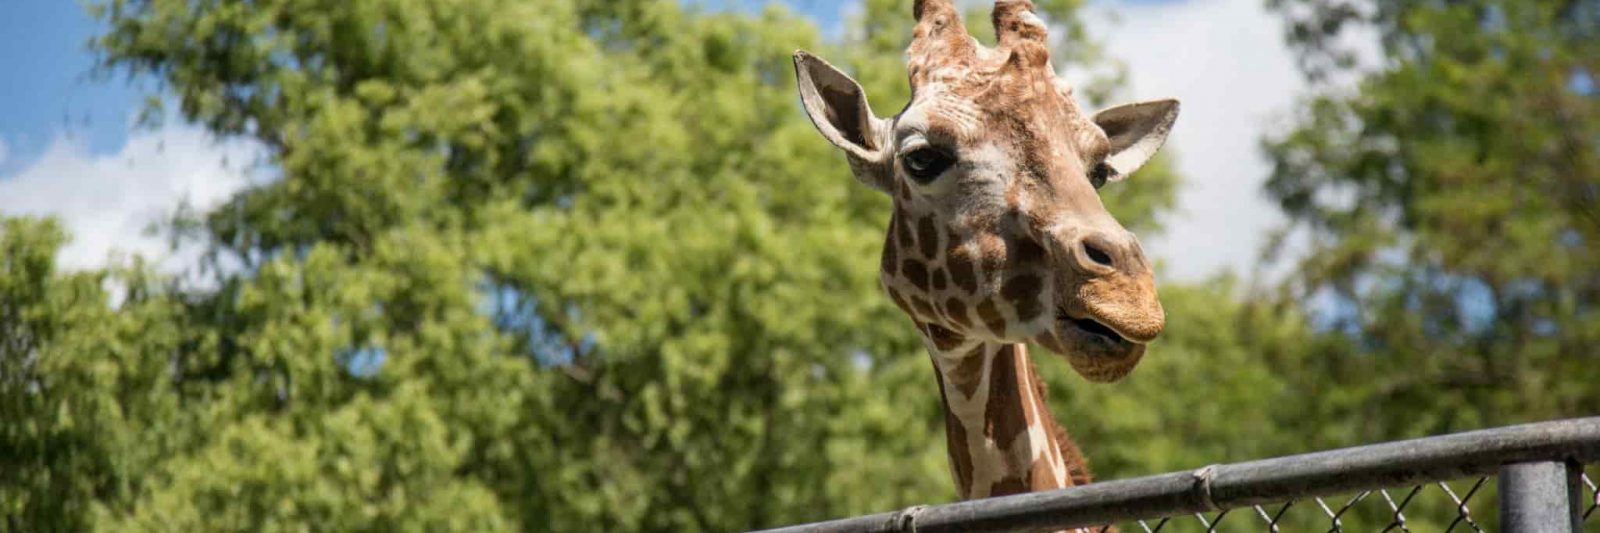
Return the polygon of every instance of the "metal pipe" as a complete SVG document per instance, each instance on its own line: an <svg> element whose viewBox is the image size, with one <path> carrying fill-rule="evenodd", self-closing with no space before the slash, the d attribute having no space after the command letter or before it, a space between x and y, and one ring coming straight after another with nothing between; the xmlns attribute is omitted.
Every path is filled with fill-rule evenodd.
<svg viewBox="0 0 1600 533"><path fill-rule="evenodd" d="M1576 533L1581 531L1579 511L1580 490L1579 485L1580 466L1562 461L1538 461L1508 464L1500 467L1499 480L1501 530L1508 533Z"/></svg>
<svg viewBox="0 0 1600 533"><path fill-rule="evenodd" d="M1492 474L1504 464L1534 461L1567 461L1587 463L1600 461L1600 416L1504 427L1208 467L1199 470L1096 483L1080 487L913 508L897 512L780 528L774 532L869 531L1006 531L1022 529L1060 529L1094 526L1111 522L1156 518L1343 493L1355 490L1403 486Z"/></svg>

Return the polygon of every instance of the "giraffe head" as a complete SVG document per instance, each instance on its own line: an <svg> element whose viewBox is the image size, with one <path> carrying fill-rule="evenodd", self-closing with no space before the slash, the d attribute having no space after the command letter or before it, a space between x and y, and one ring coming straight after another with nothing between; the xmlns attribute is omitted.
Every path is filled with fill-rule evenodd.
<svg viewBox="0 0 1600 533"><path fill-rule="evenodd" d="M1031 341L1065 356L1078 372L1092 381L1113 381L1129 373L1165 325L1150 266L1136 238L1107 212L1096 190L1123 179L1147 161L1163 143L1179 111L1176 100L1164 100L1117 106L1089 116L1079 110L1069 85L1056 77L1050 64L1046 30L1029 0L997 0L992 17L999 43L991 50L968 35L951 0L916 0L916 30L907 55L913 98L899 114L888 119L873 115L861 85L834 67L802 50L794 55L803 107L821 133L846 154L852 172L862 182L891 196L895 207L884 249L880 278L886 290L934 344L958 345L969 339L1008 343Z"/></svg>

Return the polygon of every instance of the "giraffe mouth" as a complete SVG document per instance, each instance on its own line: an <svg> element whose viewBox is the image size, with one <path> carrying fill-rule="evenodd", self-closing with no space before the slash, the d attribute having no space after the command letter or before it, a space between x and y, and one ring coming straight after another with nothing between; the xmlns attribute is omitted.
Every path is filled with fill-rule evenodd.
<svg viewBox="0 0 1600 533"><path fill-rule="evenodd" d="M1138 344L1119 333L1114 329L1092 318L1073 318L1063 310L1057 309L1057 322L1076 332L1114 347L1125 348Z"/></svg>
<svg viewBox="0 0 1600 533"><path fill-rule="evenodd" d="M1090 319L1070 319L1069 322L1081 330L1090 334L1102 337L1114 343L1130 343L1130 341L1113 330L1097 321Z"/></svg>
<svg viewBox="0 0 1600 533"><path fill-rule="evenodd" d="M1058 308L1055 332L1038 338L1045 347L1064 356L1077 372L1091 382L1113 382L1127 375L1142 358L1147 348L1144 343L1134 341L1123 335L1114 328L1094 318L1075 318Z"/></svg>

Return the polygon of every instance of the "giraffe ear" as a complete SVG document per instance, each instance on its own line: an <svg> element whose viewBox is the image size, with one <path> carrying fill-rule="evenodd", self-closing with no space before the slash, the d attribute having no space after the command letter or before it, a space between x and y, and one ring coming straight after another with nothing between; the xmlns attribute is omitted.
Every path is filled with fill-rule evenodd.
<svg viewBox="0 0 1600 533"><path fill-rule="evenodd" d="M888 163L889 128L888 121L878 118L872 113L865 92L857 82L825 61L804 51L797 51L794 56L798 88L804 109L815 126L824 137L846 153L853 172L860 181L882 191L888 192L891 176Z"/></svg>
<svg viewBox="0 0 1600 533"><path fill-rule="evenodd" d="M1163 99L1122 105L1103 110L1095 114L1092 120L1106 133L1110 144L1110 151L1104 162L1109 171L1105 181L1118 181L1130 175L1150 160L1165 142L1179 114L1179 102L1174 99Z"/></svg>

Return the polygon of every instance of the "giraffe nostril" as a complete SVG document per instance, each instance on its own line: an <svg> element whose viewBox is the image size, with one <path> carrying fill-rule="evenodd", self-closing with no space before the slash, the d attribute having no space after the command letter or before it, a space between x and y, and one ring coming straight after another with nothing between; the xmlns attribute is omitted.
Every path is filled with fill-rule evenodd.
<svg viewBox="0 0 1600 533"><path fill-rule="evenodd" d="M1109 267L1115 266L1111 257L1108 253L1095 245L1088 242L1083 243L1084 250L1088 258L1098 264Z"/></svg>

